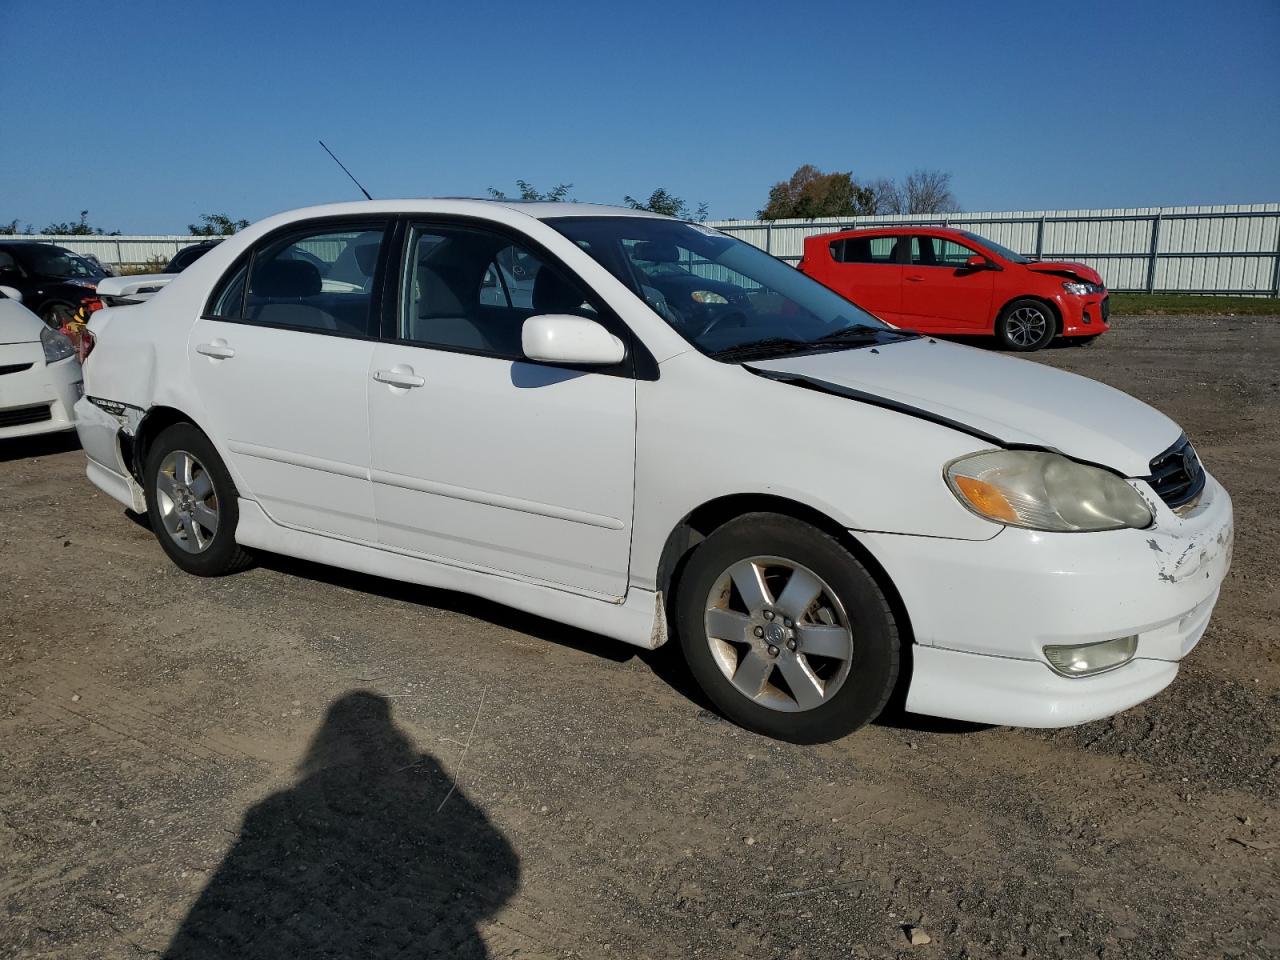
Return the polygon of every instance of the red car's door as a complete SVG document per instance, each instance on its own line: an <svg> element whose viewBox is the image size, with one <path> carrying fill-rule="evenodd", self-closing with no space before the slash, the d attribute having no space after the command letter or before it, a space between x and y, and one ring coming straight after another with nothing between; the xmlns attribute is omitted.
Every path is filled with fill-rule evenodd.
<svg viewBox="0 0 1280 960"><path fill-rule="evenodd" d="M901 308L903 325L928 332L945 333L967 333L990 332L992 325L992 304L995 276L992 270L966 268L965 261L980 252L950 239L918 235L910 237L910 258L903 270Z"/></svg>
<svg viewBox="0 0 1280 960"><path fill-rule="evenodd" d="M895 324L900 322L902 277L903 269L897 257L902 238L892 236L878 237L855 237L833 242L831 246L833 283L829 284L836 291L879 318Z"/></svg>

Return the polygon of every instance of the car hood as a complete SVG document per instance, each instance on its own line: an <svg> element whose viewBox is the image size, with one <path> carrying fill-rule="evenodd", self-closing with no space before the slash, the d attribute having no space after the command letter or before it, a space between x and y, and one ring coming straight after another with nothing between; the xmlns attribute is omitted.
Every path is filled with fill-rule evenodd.
<svg viewBox="0 0 1280 960"><path fill-rule="evenodd" d="M1075 459L1103 465L1132 478L1150 474L1150 460L1173 444L1181 434L1180 427L1166 416L1133 397L1098 382L1034 362L921 337L868 348L778 358L746 365L767 375L802 378L801 385L874 402L881 399L887 406L997 440L1003 445L1026 445L1058 451Z"/></svg>
<svg viewBox="0 0 1280 960"><path fill-rule="evenodd" d="M0 344L39 342L41 332L45 325L39 318L22 304L15 300L6 298L0 300Z"/></svg>
<svg viewBox="0 0 1280 960"><path fill-rule="evenodd" d="M1033 261L1023 265L1029 270L1033 272L1055 275L1060 275L1066 278L1077 278L1085 282L1102 285L1103 281L1101 276L1097 271L1085 264L1065 261Z"/></svg>

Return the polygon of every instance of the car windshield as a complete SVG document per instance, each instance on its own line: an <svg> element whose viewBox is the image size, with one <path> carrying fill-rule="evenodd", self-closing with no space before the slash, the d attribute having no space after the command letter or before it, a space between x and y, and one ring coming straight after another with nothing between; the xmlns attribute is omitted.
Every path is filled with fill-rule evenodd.
<svg viewBox="0 0 1280 960"><path fill-rule="evenodd" d="M52 277L97 279L103 276L103 272L81 257L63 248L40 244L33 244L22 251L21 257L30 272Z"/></svg>
<svg viewBox="0 0 1280 960"><path fill-rule="evenodd" d="M979 235L965 231L964 235L983 245L1000 256L1012 262L1021 264L1030 263L1030 259L1000 244Z"/></svg>
<svg viewBox="0 0 1280 960"><path fill-rule="evenodd" d="M551 218L546 222L578 245L645 300L654 311L700 351L721 359L755 359L805 350L849 348L905 336L807 276L749 244L699 224L663 219L619 216Z"/></svg>

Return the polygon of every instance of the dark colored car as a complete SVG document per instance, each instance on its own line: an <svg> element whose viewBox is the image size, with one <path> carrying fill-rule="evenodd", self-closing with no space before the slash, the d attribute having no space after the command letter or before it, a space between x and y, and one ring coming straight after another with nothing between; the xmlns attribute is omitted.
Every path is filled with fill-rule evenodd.
<svg viewBox="0 0 1280 960"><path fill-rule="evenodd" d="M168 263L161 272L167 274L173 274L180 273L222 241L221 239L202 241L180 249Z"/></svg>
<svg viewBox="0 0 1280 960"><path fill-rule="evenodd" d="M22 293L24 305L55 329L62 327L83 304L93 310L98 306L97 283L107 275L102 269L84 258L62 247L36 241L2 241L0 245L0 284L14 287Z"/></svg>

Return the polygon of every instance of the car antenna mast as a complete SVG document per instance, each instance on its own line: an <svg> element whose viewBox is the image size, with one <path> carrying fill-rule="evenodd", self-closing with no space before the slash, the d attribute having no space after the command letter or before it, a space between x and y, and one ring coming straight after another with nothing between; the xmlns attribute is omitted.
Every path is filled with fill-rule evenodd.
<svg viewBox="0 0 1280 960"><path fill-rule="evenodd" d="M317 140L321 146L360 190L368 200L373 200L369 193L324 143L322 140Z"/></svg>

